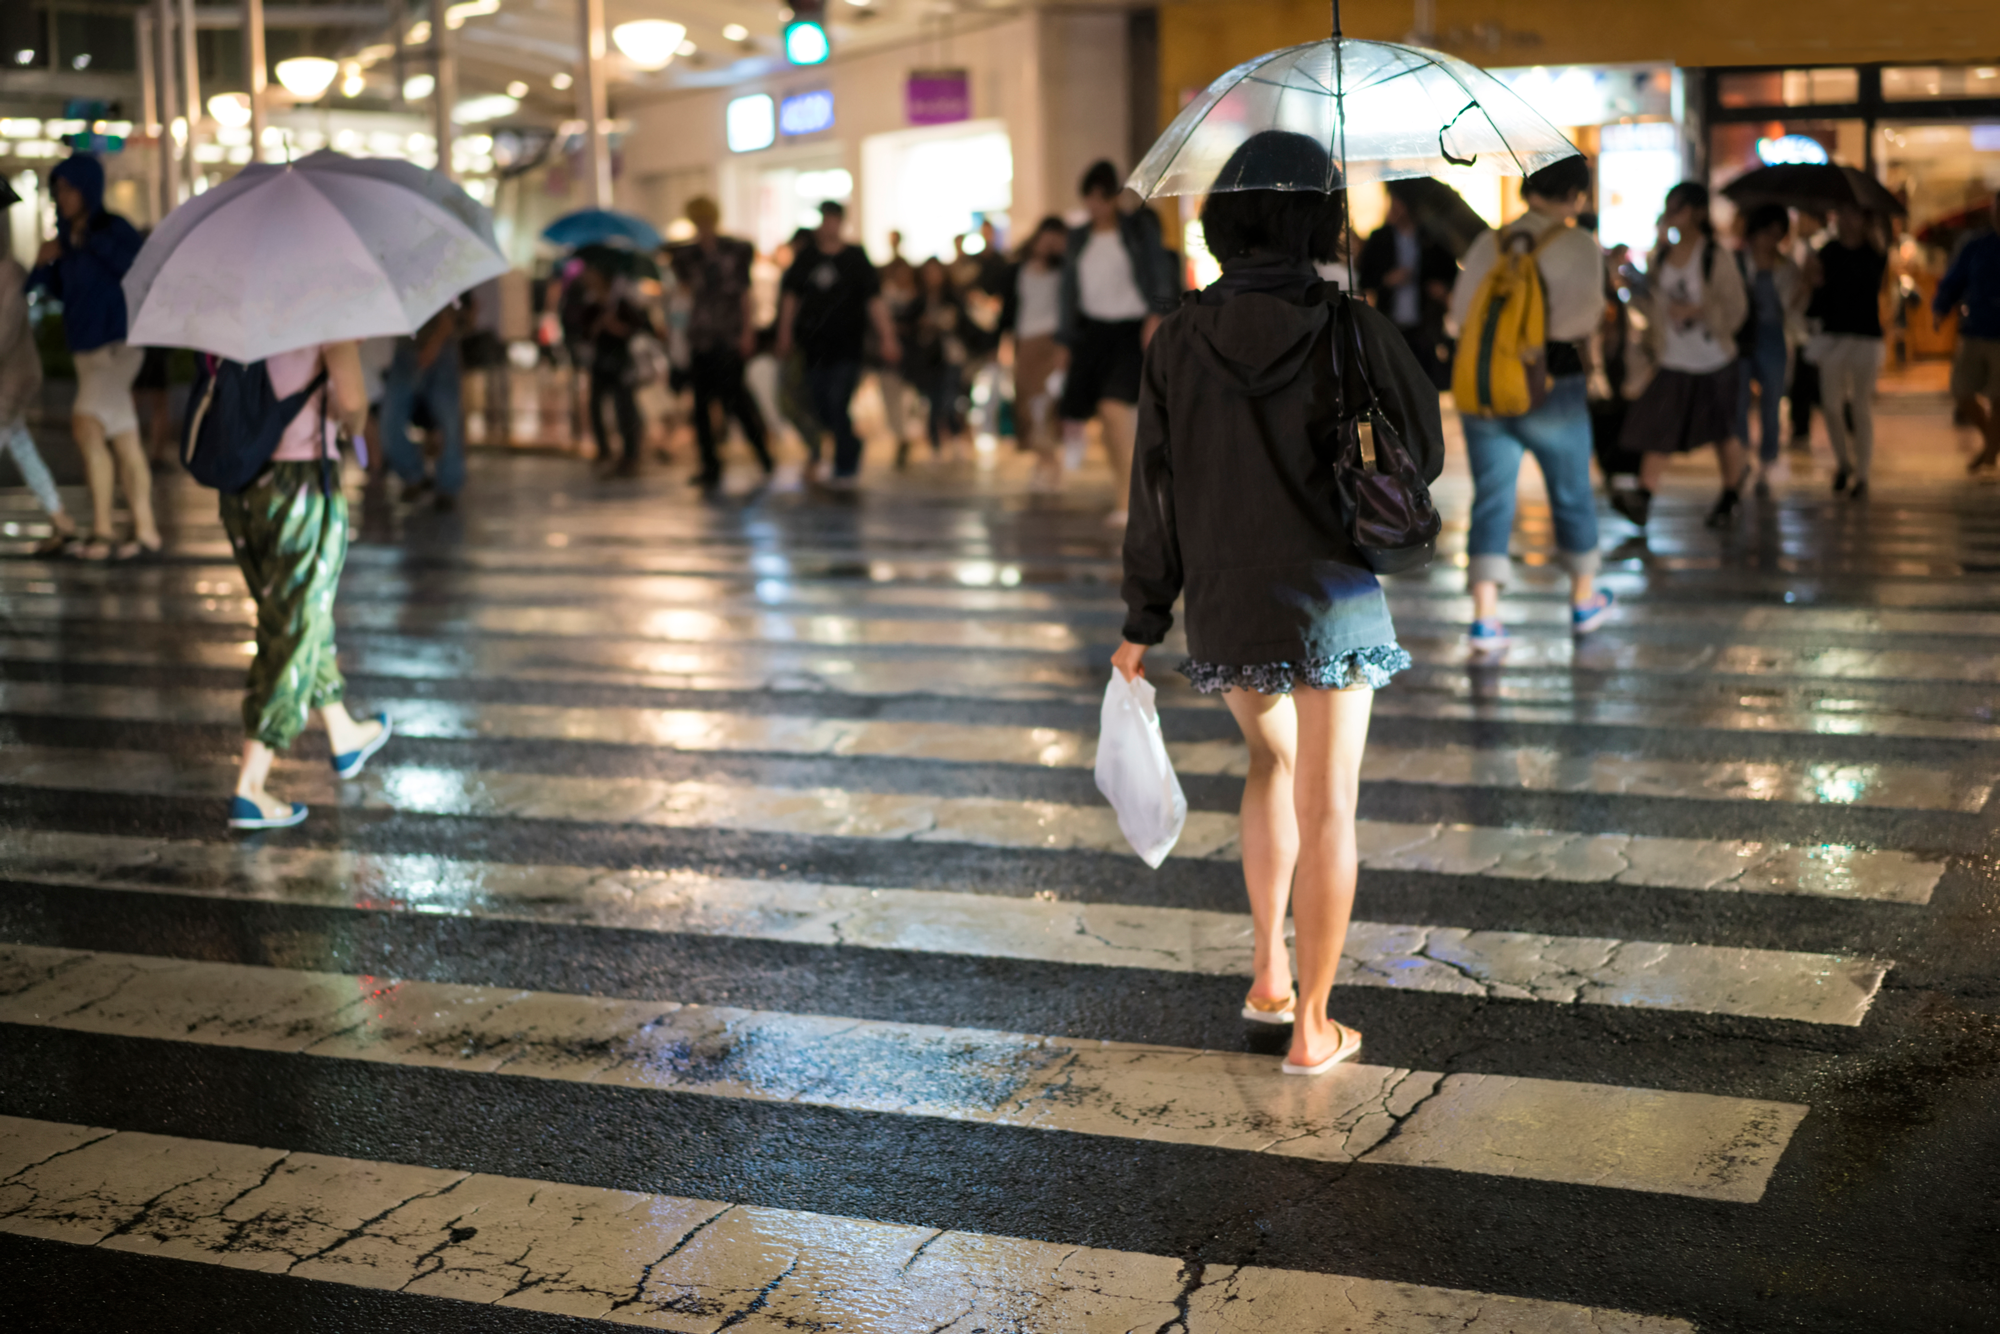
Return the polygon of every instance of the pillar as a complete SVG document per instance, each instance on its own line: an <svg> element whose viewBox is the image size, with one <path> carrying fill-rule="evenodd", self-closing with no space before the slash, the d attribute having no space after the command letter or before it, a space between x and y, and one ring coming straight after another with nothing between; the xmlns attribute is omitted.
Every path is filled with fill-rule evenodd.
<svg viewBox="0 0 2000 1334"><path fill-rule="evenodd" d="M251 113L250 128L252 139L251 160L258 163L264 160L264 138L266 122L267 70L263 0L243 0L243 30L248 89Z"/></svg>
<svg viewBox="0 0 2000 1334"><path fill-rule="evenodd" d="M579 51L576 85L579 117L585 124L585 158L583 166L589 208L609 209L612 204L612 185L608 143L604 129L608 116L608 100L604 80L606 41L603 0L577 0Z"/></svg>

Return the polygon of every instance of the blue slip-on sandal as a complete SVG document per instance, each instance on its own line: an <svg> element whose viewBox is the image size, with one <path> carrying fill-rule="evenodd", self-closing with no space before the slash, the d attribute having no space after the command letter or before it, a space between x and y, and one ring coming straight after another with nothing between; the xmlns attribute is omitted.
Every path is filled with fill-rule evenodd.
<svg viewBox="0 0 2000 1334"><path fill-rule="evenodd" d="M360 775L367 761L385 745L393 733L393 727L387 713L379 713L376 718L382 729L374 739L357 750L333 756L330 762L338 777L344 780L352 779Z"/></svg>
<svg viewBox="0 0 2000 1334"><path fill-rule="evenodd" d="M239 795L232 798L228 822L229 828L243 830L261 830L293 827L303 822L308 816L308 807L302 803L292 802L288 814L274 817L266 815L255 802Z"/></svg>
<svg viewBox="0 0 2000 1334"><path fill-rule="evenodd" d="M1572 622L1573 634L1581 636L1594 632L1609 618L1615 599L1610 589L1597 589L1590 600L1583 605L1572 605Z"/></svg>

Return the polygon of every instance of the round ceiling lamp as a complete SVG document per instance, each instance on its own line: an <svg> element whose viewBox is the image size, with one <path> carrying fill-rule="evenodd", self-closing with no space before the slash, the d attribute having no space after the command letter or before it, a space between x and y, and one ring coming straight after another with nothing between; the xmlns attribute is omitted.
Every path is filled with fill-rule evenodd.
<svg viewBox="0 0 2000 1334"><path fill-rule="evenodd" d="M297 99L308 102L316 100L328 90L339 71L339 62L324 57L305 56L292 58L279 62L275 67L275 72L281 85Z"/></svg>
<svg viewBox="0 0 2000 1334"><path fill-rule="evenodd" d="M672 60L686 37L685 25L658 19L646 19L617 25L612 32L613 41L624 55L641 69L654 70L666 67Z"/></svg>
<svg viewBox="0 0 2000 1334"><path fill-rule="evenodd" d="M230 129L246 128L252 120L252 110L249 97L242 92L217 93L207 100L207 108L210 115L220 126Z"/></svg>

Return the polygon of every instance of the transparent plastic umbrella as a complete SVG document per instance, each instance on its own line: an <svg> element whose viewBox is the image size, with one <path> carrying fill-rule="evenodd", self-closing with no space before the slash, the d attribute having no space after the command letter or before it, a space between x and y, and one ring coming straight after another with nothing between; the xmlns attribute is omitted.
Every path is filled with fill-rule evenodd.
<svg viewBox="0 0 2000 1334"><path fill-rule="evenodd" d="M1202 194L1214 188L1329 190L1348 184L1452 174L1465 170L1522 177L1580 152L1565 136L1496 77L1442 52L1391 43L1335 38L1279 50L1246 62L1218 78L1171 123L1130 177L1127 185L1143 197ZM1326 146L1335 165L1333 179L1292 180L1281 165L1268 172L1244 171L1218 188L1216 177L1235 150L1252 135L1268 129L1301 133Z"/></svg>

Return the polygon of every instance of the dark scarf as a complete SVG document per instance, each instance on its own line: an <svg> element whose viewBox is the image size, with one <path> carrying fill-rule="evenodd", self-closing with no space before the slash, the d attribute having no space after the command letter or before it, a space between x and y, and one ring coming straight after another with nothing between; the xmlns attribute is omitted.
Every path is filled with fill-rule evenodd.
<svg viewBox="0 0 2000 1334"><path fill-rule="evenodd" d="M1222 305L1235 296L1247 293L1264 293L1301 306L1319 300L1322 281L1310 262L1281 255L1260 253L1230 259L1222 263L1222 276L1199 293L1197 300L1203 305Z"/></svg>

